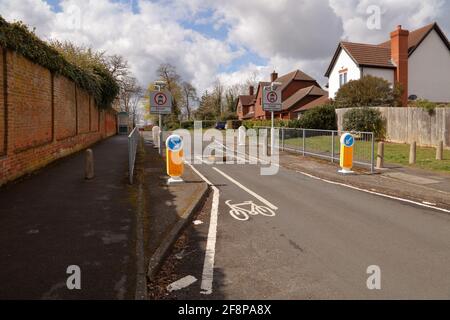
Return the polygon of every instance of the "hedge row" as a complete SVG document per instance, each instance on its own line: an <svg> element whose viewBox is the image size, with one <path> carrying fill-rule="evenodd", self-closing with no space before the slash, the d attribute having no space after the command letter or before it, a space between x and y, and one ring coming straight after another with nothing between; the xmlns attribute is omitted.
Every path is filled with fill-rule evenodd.
<svg viewBox="0 0 450 320"><path fill-rule="evenodd" d="M97 67L94 71L95 75L91 75L65 60L63 56L45 42L40 39L23 24L19 22L9 23L0 16L0 46L6 49L10 49L19 53L33 62L49 70L54 73L62 75L70 79L93 96L99 108L107 108L111 106L119 91L119 86L108 70Z"/></svg>

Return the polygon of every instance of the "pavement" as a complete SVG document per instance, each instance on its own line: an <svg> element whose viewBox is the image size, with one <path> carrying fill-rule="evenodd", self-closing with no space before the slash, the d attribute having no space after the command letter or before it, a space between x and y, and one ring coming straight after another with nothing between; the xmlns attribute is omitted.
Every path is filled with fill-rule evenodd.
<svg viewBox="0 0 450 320"><path fill-rule="evenodd" d="M206 183L188 167L185 168L182 178L185 182L168 185L167 182L168 178L166 171L165 156L161 157L155 148L151 136L151 132L143 132L144 144L137 162L137 167L139 184L142 189L142 207L144 220L145 232L146 237L144 242L146 259L145 264L148 265L147 275L150 279L156 273L171 247L187 224L191 221L192 217L196 212L202 201L207 196L208 188Z"/></svg>
<svg viewBox="0 0 450 320"><path fill-rule="evenodd" d="M0 188L0 299L131 299L135 297L137 268L136 253L136 218L133 197L134 191L129 187L127 178L128 164L127 136L115 136L92 146L95 164L95 178L91 180L84 180L84 156L83 152L59 160L30 176ZM66 272L70 265L80 266L81 274L81 290L69 290L65 284L69 276Z"/></svg>
<svg viewBox="0 0 450 320"><path fill-rule="evenodd" d="M448 203L448 194L425 188L415 192L421 185L410 185L399 179L360 172L353 176L339 176L336 167L328 163L299 157L298 155L282 155L278 174L271 176L260 176L261 165L239 164L221 164L209 161L209 157L201 164L193 164L194 168L218 190L217 202L211 194L197 218L201 223L191 224L176 244L154 287L153 298L160 299L450 299L450 214L434 209L432 205L424 206L421 201L408 202L409 197L421 196L418 200L438 200L441 205ZM380 269L380 289L369 289L367 282L374 266ZM179 290L169 291L165 287L187 277L196 281ZM370 193L374 190L395 193L397 198ZM205 292L208 281L212 281L212 291ZM354 183L370 189L354 189ZM207 268L213 263L213 272Z"/></svg>

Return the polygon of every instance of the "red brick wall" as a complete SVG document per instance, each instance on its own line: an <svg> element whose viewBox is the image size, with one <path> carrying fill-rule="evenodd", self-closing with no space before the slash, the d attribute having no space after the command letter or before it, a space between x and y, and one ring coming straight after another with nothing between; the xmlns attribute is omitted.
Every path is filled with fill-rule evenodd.
<svg viewBox="0 0 450 320"><path fill-rule="evenodd" d="M5 119L6 121L5 113L5 109L6 111L4 96L5 98L4 91L4 71L5 73L4 66L5 68L3 51L0 46L0 157L6 154L6 149L5 140L6 132L5 128L6 126Z"/></svg>
<svg viewBox="0 0 450 320"><path fill-rule="evenodd" d="M77 99L77 105L78 127L78 132L79 134L84 133L86 133L90 131L90 103L89 98L90 100L89 94L84 90L78 87L77 87L76 91Z"/></svg>
<svg viewBox="0 0 450 320"><path fill-rule="evenodd" d="M8 52L7 56L8 110L9 123L8 131L13 140L9 146L13 152L17 152L49 143L53 140L52 132L53 128L52 117L52 77L50 71L33 63L16 53Z"/></svg>
<svg viewBox="0 0 450 320"><path fill-rule="evenodd" d="M76 135L77 133L76 101L75 90L75 84L67 78L60 76L54 76L54 97L55 123L56 139L59 141Z"/></svg>
<svg viewBox="0 0 450 320"><path fill-rule="evenodd" d="M78 87L75 91L75 83L64 77L52 74L46 69L9 50L5 56L0 47L0 185L40 168L57 159L83 149L101 139L116 134L116 111L99 111L92 97ZM7 126L4 125L7 116Z"/></svg>

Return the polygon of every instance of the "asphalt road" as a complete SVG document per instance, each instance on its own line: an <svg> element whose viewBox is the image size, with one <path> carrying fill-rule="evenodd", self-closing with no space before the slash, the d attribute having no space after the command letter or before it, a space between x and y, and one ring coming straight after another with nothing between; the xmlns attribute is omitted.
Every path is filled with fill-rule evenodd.
<svg viewBox="0 0 450 320"><path fill-rule="evenodd" d="M171 279L179 279L192 274L198 280L189 286L169 293L165 298L174 299L394 299L429 298L450 299L450 215L430 209L320 181L296 172L281 168L275 176L261 176L259 165L202 164L193 166L218 189L219 199L216 242L214 248L213 293L201 294L204 263L210 225L211 209L214 203L210 198L198 219L204 224L192 225L186 232L186 245L173 251L178 261ZM257 206L247 221L239 220L232 216L230 205L250 201ZM381 272L381 289L369 290L367 286L367 267L377 265ZM275 206L275 216L261 215L271 213L264 207ZM221 173L233 179L239 186ZM252 209L249 204L243 208Z"/></svg>

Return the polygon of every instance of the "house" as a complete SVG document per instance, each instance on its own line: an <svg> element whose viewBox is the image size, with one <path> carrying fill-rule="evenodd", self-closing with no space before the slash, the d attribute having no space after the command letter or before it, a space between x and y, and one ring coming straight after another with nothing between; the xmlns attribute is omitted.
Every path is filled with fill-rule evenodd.
<svg viewBox="0 0 450 320"><path fill-rule="evenodd" d="M262 92L264 87L269 85L273 82L281 82L282 100L282 111L273 113L275 117L281 119L292 119L297 118L298 110L302 108L305 105L315 100L324 96L328 96L326 91L321 88L317 81L305 73L299 70L295 70L278 78L278 74L274 71L271 75L271 82L259 82L253 103L249 108L249 114L243 114L243 119L247 118L260 119L271 119L271 113L263 110L262 105Z"/></svg>
<svg viewBox="0 0 450 320"><path fill-rule="evenodd" d="M337 48L325 75L329 78L328 89L329 98L333 99L341 86L351 80L357 80L366 75L370 75L383 78L393 84L398 82L402 85L404 92L402 98L402 105L407 107L408 97L415 96L435 102L450 102L450 43L436 22L418 29L410 32L399 25L390 35L390 40L377 45L360 43L340 42Z"/></svg>
<svg viewBox="0 0 450 320"><path fill-rule="evenodd" d="M254 118L255 111L254 109L256 96L254 94L254 86L249 86L249 94L247 95L241 95L238 97L237 104L237 108L236 108L239 121L240 120L246 120Z"/></svg>

